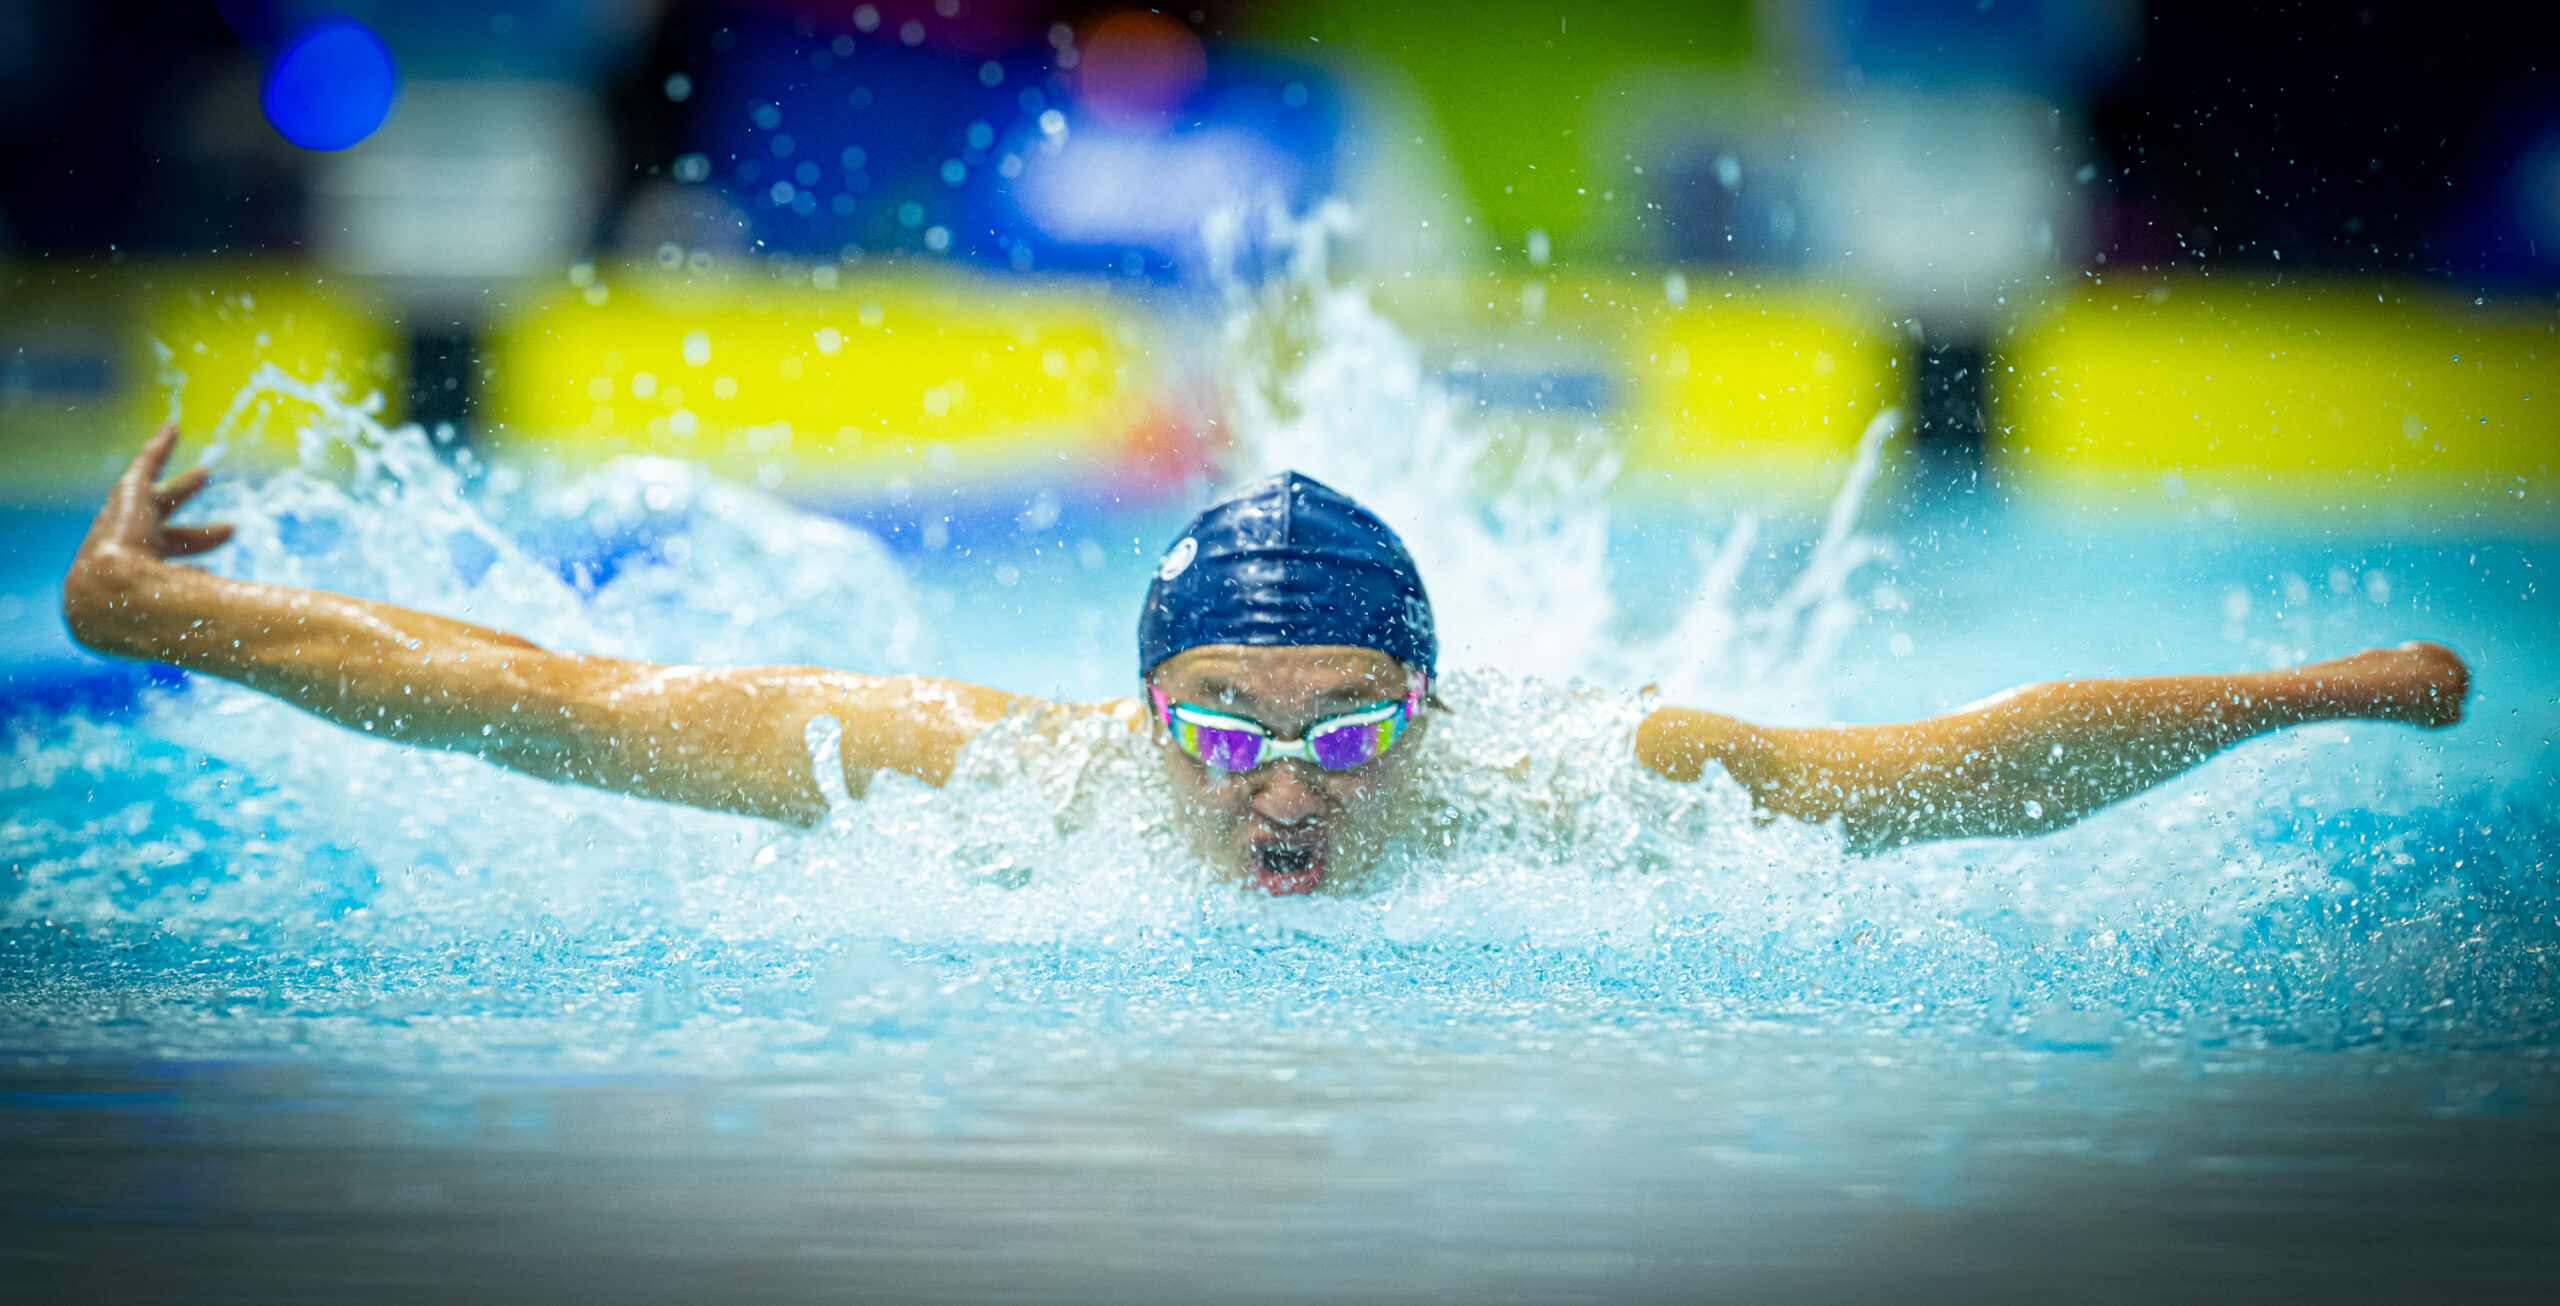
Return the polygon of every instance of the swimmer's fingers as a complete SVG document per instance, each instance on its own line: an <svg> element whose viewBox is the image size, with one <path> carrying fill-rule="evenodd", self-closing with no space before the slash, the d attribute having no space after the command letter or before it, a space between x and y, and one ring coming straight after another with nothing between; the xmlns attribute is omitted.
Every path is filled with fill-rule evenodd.
<svg viewBox="0 0 2560 1306"><path fill-rule="evenodd" d="M2460 723L2464 717L2465 704L2472 685L2469 665L2451 647L2431 641L2410 641L2393 650L2415 664L2411 676L2415 688L2416 708L2412 722L2434 730Z"/></svg>
<svg viewBox="0 0 2560 1306"><path fill-rule="evenodd" d="M187 556L217 547L230 538L229 528L210 526L171 528L165 518L199 493L210 477L206 469L196 468L161 483L159 478L167 466L180 434L176 423L164 423L141 448L118 481L93 526L81 553L96 562L106 563L119 556L160 557Z"/></svg>
<svg viewBox="0 0 2560 1306"><path fill-rule="evenodd" d="M154 498L154 483L178 439L175 423L166 423L144 444L108 494L83 544L80 555L85 562L103 564L125 551L153 552L161 515Z"/></svg>
<svg viewBox="0 0 2560 1306"><path fill-rule="evenodd" d="M210 469L197 467L159 485L154 494L157 508L164 517L175 512L203 489L210 479Z"/></svg>
<svg viewBox="0 0 2560 1306"><path fill-rule="evenodd" d="M207 525L170 527L165 530L162 551L163 557L183 557L203 553L227 543L233 537L233 527L225 522Z"/></svg>
<svg viewBox="0 0 2560 1306"><path fill-rule="evenodd" d="M174 504L164 504L164 494L171 492L193 493L193 488L186 488L187 476L176 479L165 492L156 485L171 456L179 434L176 422L164 423L142 447L113 488L96 526L110 538L129 539L150 534Z"/></svg>
<svg viewBox="0 0 2560 1306"><path fill-rule="evenodd" d="M210 470L200 466L164 483L155 492L155 504L162 520L159 524L161 556L171 558L193 556L221 546L233 537L233 527L227 523L208 523L184 526L168 525L164 519L184 505L203 489L210 479Z"/></svg>
<svg viewBox="0 0 2560 1306"><path fill-rule="evenodd" d="M2400 722L2437 730L2462 722L2471 686L2471 669L2452 648L2432 641L2413 641L2392 647L2371 649L2330 662L2303 668L2301 673L2349 716Z"/></svg>
<svg viewBox="0 0 2560 1306"><path fill-rule="evenodd" d="M172 421L162 424L146 442L120 480L119 488L148 488L158 481L179 438L178 424Z"/></svg>

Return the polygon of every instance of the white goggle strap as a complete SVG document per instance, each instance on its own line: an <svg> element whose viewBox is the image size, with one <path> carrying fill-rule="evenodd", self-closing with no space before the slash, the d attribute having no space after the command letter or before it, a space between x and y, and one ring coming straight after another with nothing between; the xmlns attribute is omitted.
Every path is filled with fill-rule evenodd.
<svg viewBox="0 0 2560 1306"><path fill-rule="evenodd" d="M1409 687L1409 698L1403 703L1389 703L1317 722L1298 740L1283 740L1272 734L1258 722L1197 709L1185 704L1172 704L1169 714L1173 717L1197 726L1256 734L1263 738L1266 751L1272 756L1315 760L1311 740L1316 735L1338 729L1372 725L1391 718L1400 710L1406 711L1409 719L1418 710L1419 690ZM1422 683L1417 676L1413 686Z"/></svg>

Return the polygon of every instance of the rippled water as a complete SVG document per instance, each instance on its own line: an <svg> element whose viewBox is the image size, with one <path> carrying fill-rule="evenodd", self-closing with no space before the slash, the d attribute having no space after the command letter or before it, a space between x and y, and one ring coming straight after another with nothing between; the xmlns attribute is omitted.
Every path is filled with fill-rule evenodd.
<svg viewBox="0 0 2560 1306"><path fill-rule="evenodd" d="M2530 1296L2560 1269L2560 1106L2553 1098L2556 649L2545 543L2310 537L2215 523L2106 531L2001 512L1965 525L1868 508L1863 460L1825 523L1613 513L1607 431L1501 422L1452 402L1365 299L1304 268L1235 299L1200 364L1225 382L1237 474L1295 465L1372 502L1404 530L1436 594L1451 652L1430 825L1365 894L1280 902L1209 884L1169 835L1151 759L1102 733L1020 761L999 733L944 791L890 779L810 832L536 783L464 757L403 750L199 679L121 711L22 711L0 796L0 1272L46 1296L1364 1298L2033 1298ZM934 670L1078 696L1124 693L1127 635L1163 514L1030 533L1004 553L896 558L857 531L666 462L628 461L577 477L450 462L323 394L273 376L263 386L324 401L297 470L210 491L205 511L244 527L217 567L468 615L557 645L670 659ZM1639 691L1784 720L1909 715L2057 674L2263 665L2423 635L2455 642L2479 669L2474 721L2444 735L2333 725L2260 741L2058 835L1849 855L1831 830L1753 820L1730 784L1670 785L1629 762Z"/></svg>

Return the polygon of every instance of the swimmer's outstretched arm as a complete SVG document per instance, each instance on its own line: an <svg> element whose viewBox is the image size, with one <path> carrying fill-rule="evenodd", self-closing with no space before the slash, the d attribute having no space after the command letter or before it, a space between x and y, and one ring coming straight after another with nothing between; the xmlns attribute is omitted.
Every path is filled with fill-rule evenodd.
<svg viewBox="0 0 2560 1306"><path fill-rule="evenodd" d="M178 438L173 424L154 435L112 491L64 580L64 612L70 632L86 646L111 655L166 663L239 682L338 723L397 741L465 752L539 776L662 800L806 823L825 815L803 733L812 717L830 714L843 725L841 752L849 790L859 794L873 771L888 768L941 784L967 740L1023 700L960 682L909 676L864 676L811 668L698 668L553 652L487 627L342 595L232 580L172 560L217 548L231 537L227 525L171 526L165 519L206 484L203 468L154 486Z"/></svg>
<svg viewBox="0 0 2560 1306"><path fill-rule="evenodd" d="M2469 670L2452 649L2421 641L2283 670L2061 682L2024 686L1942 716L1912 723L1811 728L1761 728L1715 714L1671 707L1654 712L1639 727L1636 750L1644 765L1675 780L1693 780L1709 762L1718 762L1769 811L1816 822L1840 817L1853 843L1868 850L1927 839L2030 834L2053 830L2176 776L2235 743L2288 725L2364 718L2440 729L2461 720Z"/></svg>

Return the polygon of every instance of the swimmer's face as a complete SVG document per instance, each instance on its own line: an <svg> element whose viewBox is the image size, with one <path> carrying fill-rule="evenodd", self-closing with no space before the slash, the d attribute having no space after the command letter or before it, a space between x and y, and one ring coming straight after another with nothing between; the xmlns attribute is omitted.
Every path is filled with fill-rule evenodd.
<svg viewBox="0 0 2560 1306"><path fill-rule="evenodd" d="M1402 739L1376 760L1352 769L1329 772L1298 758L1268 760L1250 772L1224 772L1189 756L1175 746L1159 718L1154 728L1196 849L1222 870L1277 895L1304 893L1356 879L1397 824L1427 719L1415 720ZM1212 645L1184 651L1159 666L1151 679L1170 699L1257 720L1282 739L1297 739L1310 722L1377 703L1404 699L1408 672L1399 660L1374 650L1342 646L1279 647Z"/></svg>

